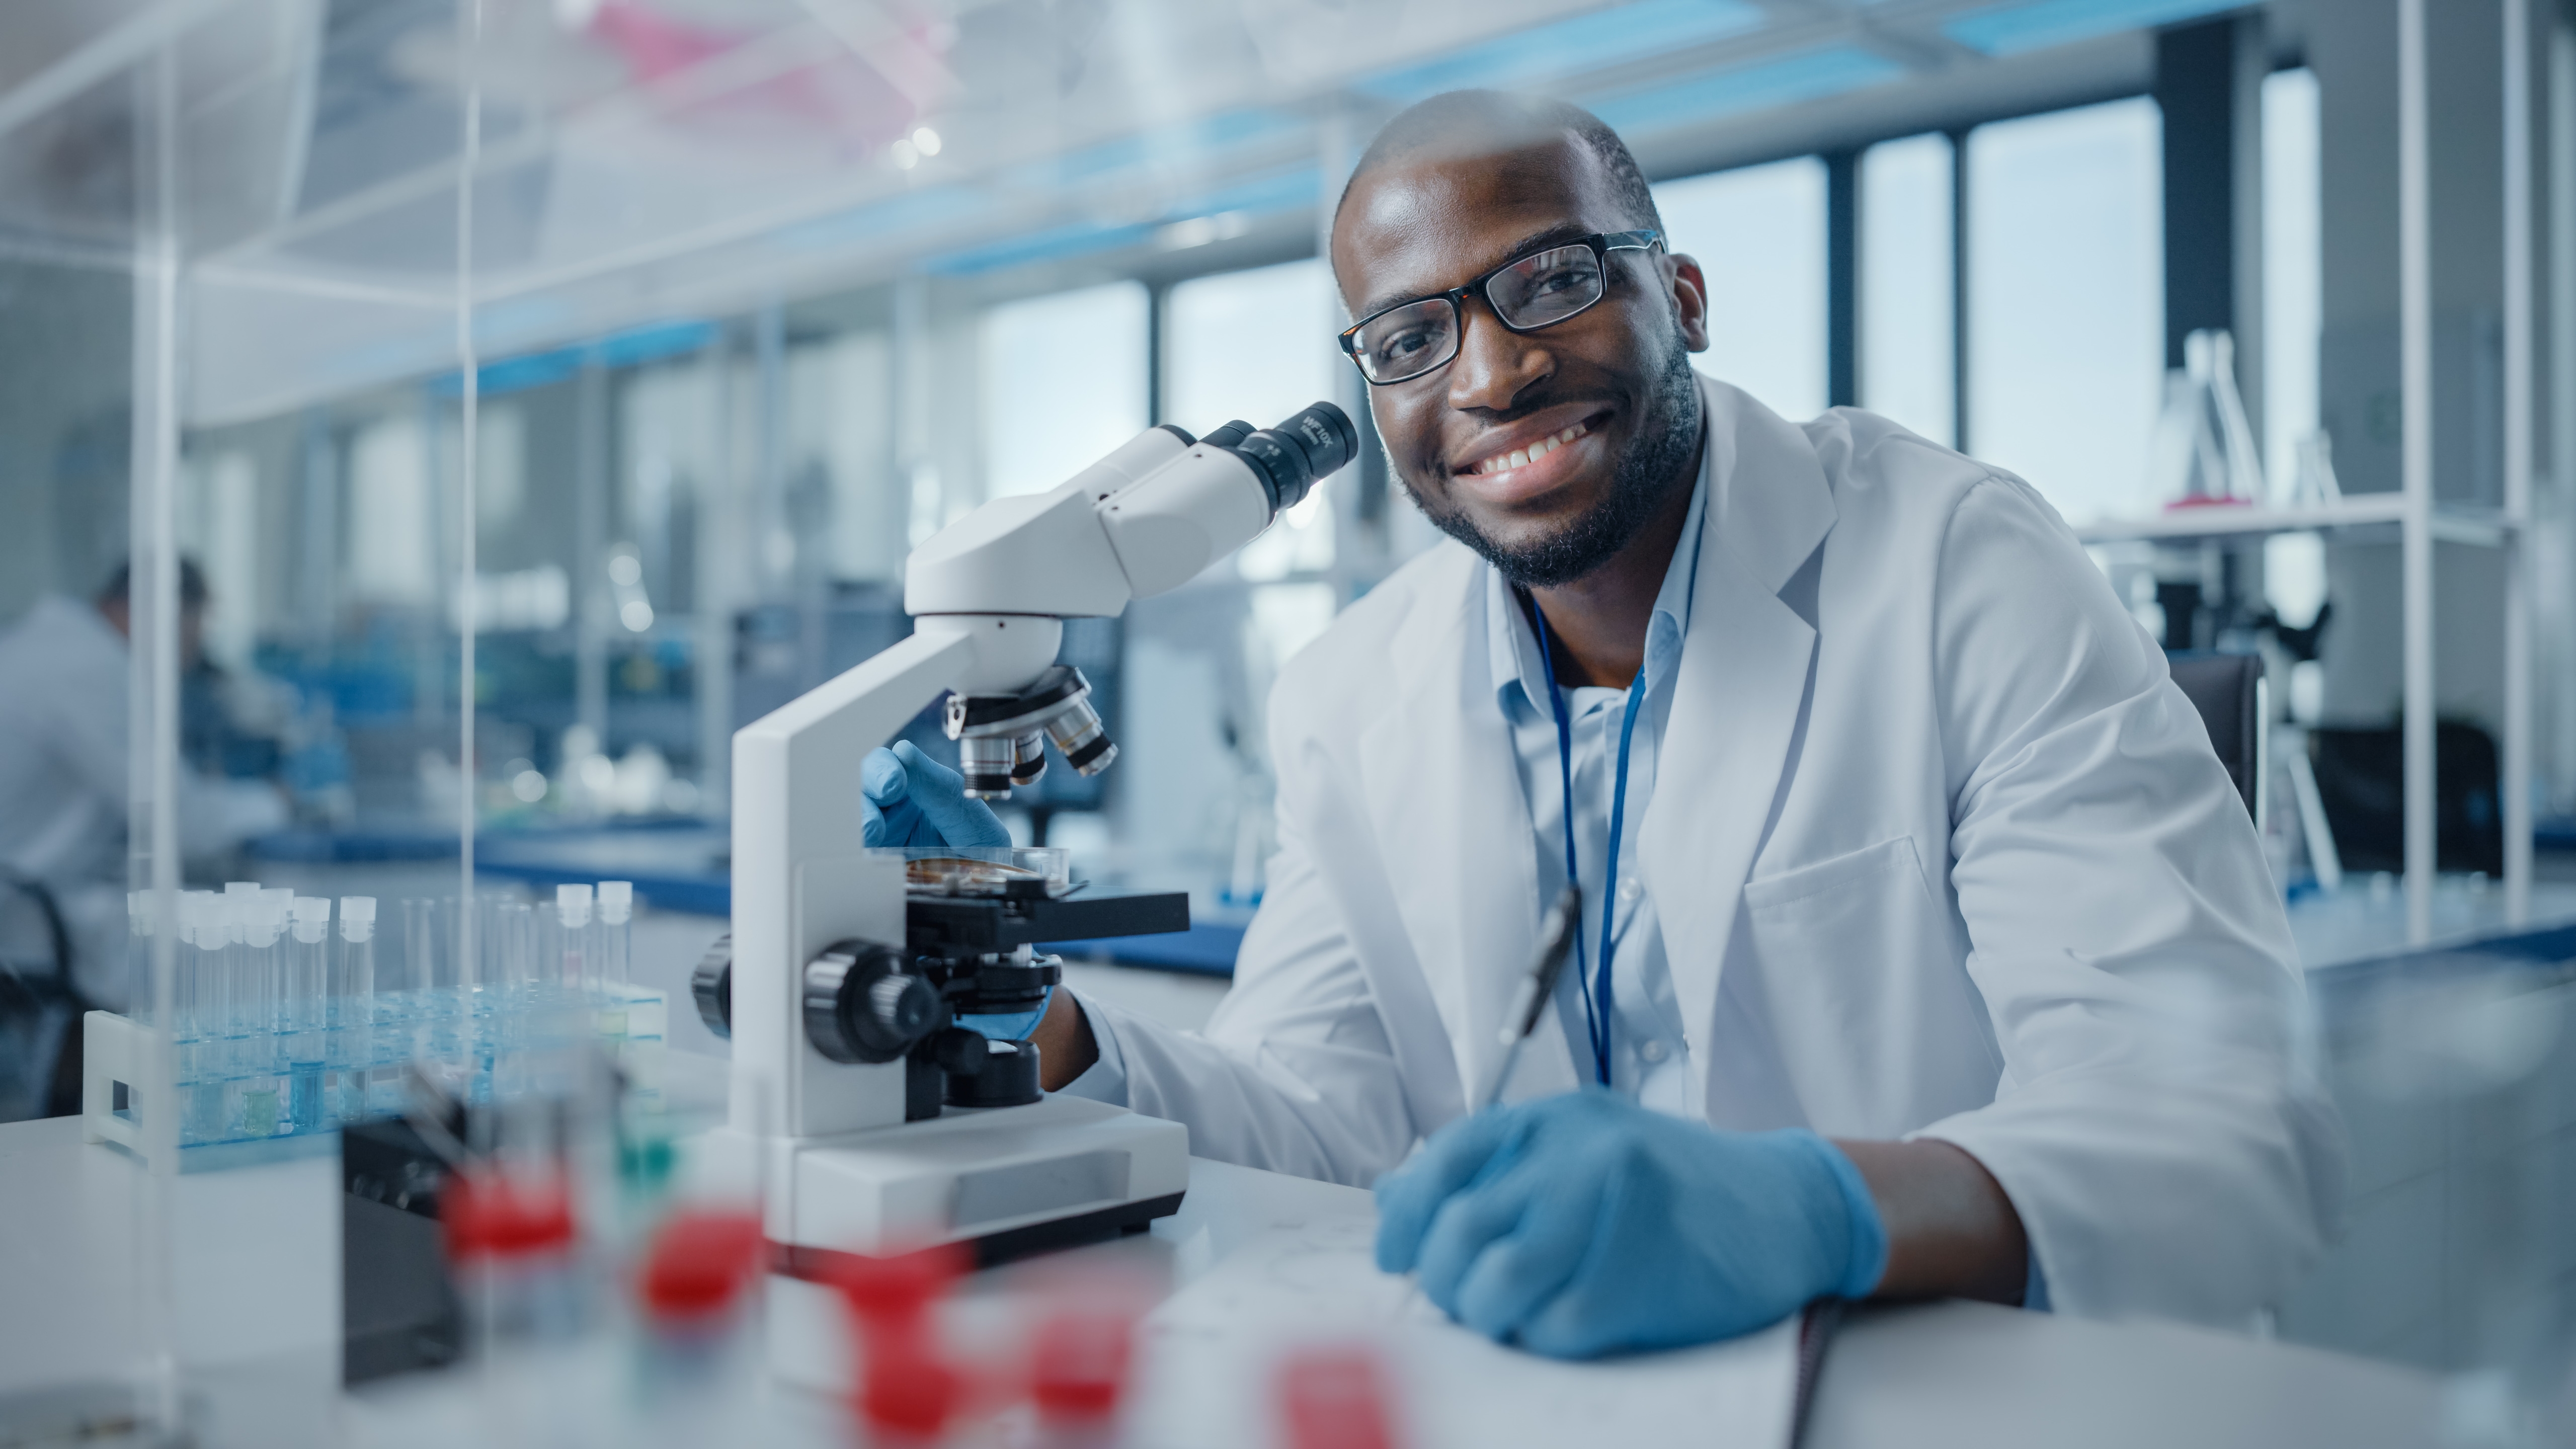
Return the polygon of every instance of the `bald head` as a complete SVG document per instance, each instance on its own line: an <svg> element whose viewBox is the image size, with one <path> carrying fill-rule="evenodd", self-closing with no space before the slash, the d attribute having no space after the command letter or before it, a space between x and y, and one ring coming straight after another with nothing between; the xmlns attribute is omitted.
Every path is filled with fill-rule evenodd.
<svg viewBox="0 0 2576 1449"><path fill-rule="evenodd" d="M1601 169L1603 182L1626 227L1662 229L1650 186L1625 143L1610 127L1589 112L1565 102L1492 90L1461 90L1433 96L1396 115L1378 133L1359 160L1336 206L1336 222L1365 177L1389 167L1491 161L1516 153L1550 148L1571 141Z"/></svg>

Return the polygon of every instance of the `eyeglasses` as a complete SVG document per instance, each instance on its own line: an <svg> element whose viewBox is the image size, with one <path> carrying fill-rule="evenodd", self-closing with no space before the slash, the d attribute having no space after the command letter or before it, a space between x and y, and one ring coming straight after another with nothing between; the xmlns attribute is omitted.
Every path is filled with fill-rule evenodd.
<svg viewBox="0 0 2576 1449"><path fill-rule="evenodd" d="M1607 294L1606 254L1619 250L1650 250L1662 243L1659 233L1650 229L1588 236L1507 262L1461 286L1431 296L1397 304L1366 317L1339 334L1339 342L1370 384L1384 386L1411 380L1443 367L1457 355L1464 329L1463 300L1479 295L1506 329L1524 334L1561 322L1592 307Z"/></svg>

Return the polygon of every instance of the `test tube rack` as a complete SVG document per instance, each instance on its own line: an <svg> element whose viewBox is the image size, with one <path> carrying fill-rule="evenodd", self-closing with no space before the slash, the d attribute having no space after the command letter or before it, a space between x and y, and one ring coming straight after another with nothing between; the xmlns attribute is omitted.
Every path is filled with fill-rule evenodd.
<svg viewBox="0 0 2576 1449"><path fill-rule="evenodd" d="M93 1010L84 1020L84 1138L151 1157L144 1084L169 1080L179 1171L195 1171L333 1151L342 1126L401 1114L407 1069L416 1067L460 1099L482 1104L549 1092L586 1050L613 1056L634 1090L659 1092L667 998L626 980L631 886L561 887L556 900L537 905L496 897L402 902L402 947L379 958L374 899L342 896L334 923L331 901L237 882L224 892L184 892L178 903L169 1033L154 1029L149 983L159 924L147 892L130 897L130 961L138 980L131 1016ZM455 921L463 909L478 912L476 961L462 960ZM152 1070L159 1052L167 1052L166 1073Z"/></svg>

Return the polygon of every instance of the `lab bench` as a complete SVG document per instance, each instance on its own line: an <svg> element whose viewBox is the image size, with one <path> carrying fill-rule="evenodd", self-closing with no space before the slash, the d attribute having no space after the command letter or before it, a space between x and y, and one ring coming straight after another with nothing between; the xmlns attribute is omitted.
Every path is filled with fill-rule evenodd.
<svg viewBox="0 0 2576 1449"><path fill-rule="evenodd" d="M2364 1448L2433 1442L2441 1382L2417 1371L2295 1346L2152 1322L2102 1323L1954 1302L1860 1310L1830 1344L1803 1444L1813 1449L1902 1443L1921 1446L2256 1446L2308 1443ZM340 1182L338 1162L323 1158L168 1180L177 1270L172 1350L195 1370L188 1391L204 1396L208 1449L356 1442L404 1444L432 1431L370 1390L338 1388ZM137 1307L135 1203L147 1180L129 1157L82 1142L76 1119L0 1125L0 1339L0 1394L128 1372L150 1347ZM1187 1199L1144 1238L1063 1255L1151 1254L1174 1289L1191 1282L1277 1227L1371 1212L1366 1192L1192 1158ZM810 1439L779 1438L779 1449L844 1444L829 1403L816 1400ZM1673 1443L1705 1440L1709 1425L1674 1423ZM720 1090L721 1064L707 1062L701 1090ZM1415 1416L1437 1415L1438 1404L1414 1404Z"/></svg>

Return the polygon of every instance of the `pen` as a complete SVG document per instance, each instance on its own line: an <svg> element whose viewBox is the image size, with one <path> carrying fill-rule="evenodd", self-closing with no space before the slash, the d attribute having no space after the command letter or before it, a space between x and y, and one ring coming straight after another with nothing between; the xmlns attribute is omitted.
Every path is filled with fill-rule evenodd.
<svg viewBox="0 0 2576 1449"><path fill-rule="evenodd" d="M1530 969L1498 1031L1498 1042L1505 1050L1488 1084L1479 1095L1476 1110L1486 1110L1498 1104L1521 1050L1538 1023L1552 997L1582 920L1580 885L1568 883L1542 920L1537 952Z"/></svg>
<svg viewBox="0 0 2576 1449"><path fill-rule="evenodd" d="M1581 923L1581 892L1578 884L1568 883L1542 920L1537 952L1513 1002L1496 1032L1504 1052L1486 1085L1478 1095L1477 1112L1497 1106L1522 1047L1535 1028L1552 997ZM1397 1313L1409 1312L1422 1296L1417 1276L1407 1274L1407 1287Z"/></svg>

